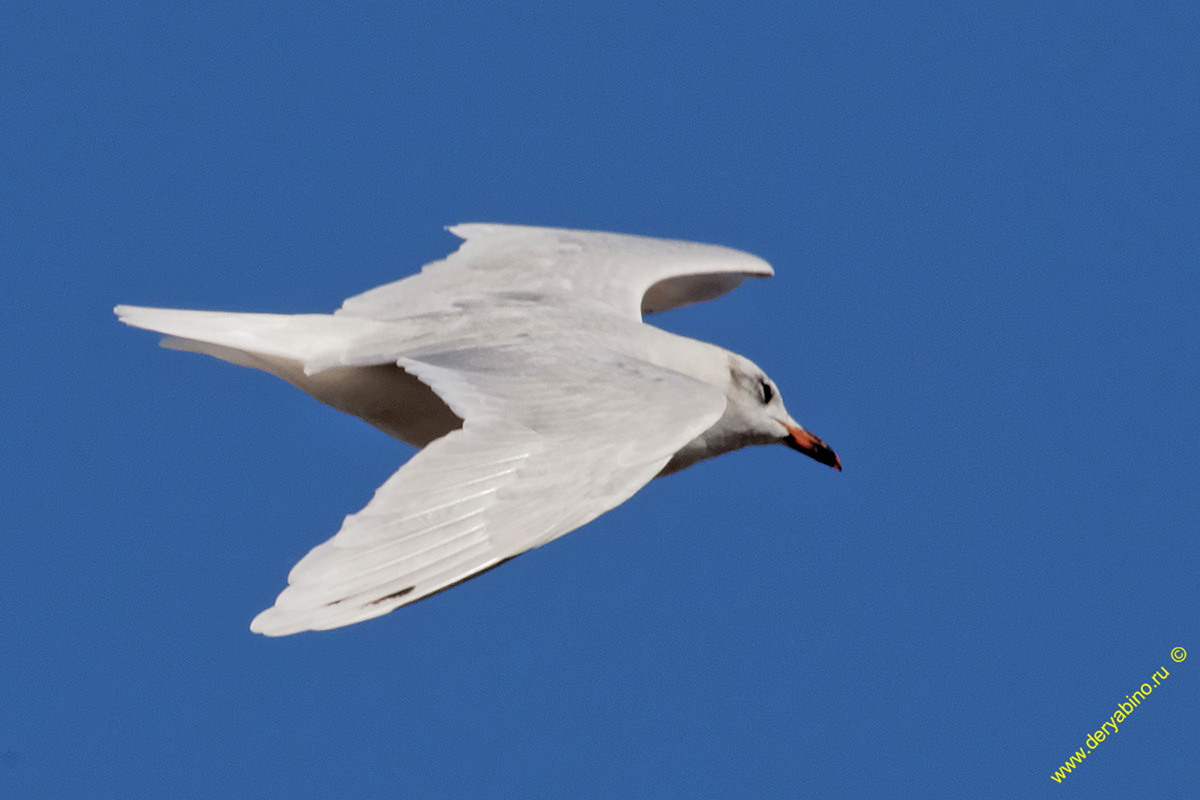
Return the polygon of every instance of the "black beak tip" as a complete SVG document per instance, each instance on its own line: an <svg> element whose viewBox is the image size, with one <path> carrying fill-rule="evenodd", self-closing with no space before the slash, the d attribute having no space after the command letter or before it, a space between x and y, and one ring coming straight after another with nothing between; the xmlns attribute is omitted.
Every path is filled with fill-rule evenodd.
<svg viewBox="0 0 1200 800"><path fill-rule="evenodd" d="M842 466L838 457L833 450L825 446L816 453L809 453L810 456L820 463L828 466L840 472L842 471Z"/></svg>
<svg viewBox="0 0 1200 800"><path fill-rule="evenodd" d="M822 440L805 431L805 441L799 441L794 434L783 439L783 443L789 447L808 456L818 462L841 472L842 466L836 453Z"/></svg>

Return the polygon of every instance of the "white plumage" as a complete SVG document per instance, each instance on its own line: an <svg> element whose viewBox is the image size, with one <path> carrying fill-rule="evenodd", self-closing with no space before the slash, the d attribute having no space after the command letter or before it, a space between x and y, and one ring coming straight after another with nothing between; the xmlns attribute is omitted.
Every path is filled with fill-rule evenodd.
<svg viewBox="0 0 1200 800"><path fill-rule="evenodd" d="M422 449L381 486L364 509L347 517L339 533L297 562L274 605L254 618L251 629L271 636L337 627L372 618L451 586L579 527L628 498L653 477L742 446L780 441L840 469L833 452L789 417L773 384L750 361L715 346L667 333L642 322L640 315L713 299L748 278L772 275L770 266L752 255L722 247L609 233L487 224L464 224L449 229L465 241L457 252L409 277L350 298L332 315L251 314L117 306L116 313L127 324L168 334L162 344L273 372L323 401Z"/></svg>

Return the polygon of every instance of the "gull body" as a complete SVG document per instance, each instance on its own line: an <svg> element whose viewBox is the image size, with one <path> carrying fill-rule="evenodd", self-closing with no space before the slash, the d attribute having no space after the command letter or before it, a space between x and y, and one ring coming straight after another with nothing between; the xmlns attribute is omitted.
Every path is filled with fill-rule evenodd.
<svg viewBox="0 0 1200 800"><path fill-rule="evenodd" d="M378 616L448 588L579 527L632 495L651 479L745 446L782 443L840 471L834 451L789 416L776 385L749 359L714 345L670 333L641 322L642 315L713 299L750 277L771 276L771 266L754 256L724 247L610 233L488 224L464 224L449 229L465 242L455 253L420 273L351 298L333 315L248 314L118 306L115 313L127 324L167 334L165 347L198 352L274 374L326 403L420 449L333 538L313 549L289 574L289 585L250 627L269 636L338 627Z"/></svg>

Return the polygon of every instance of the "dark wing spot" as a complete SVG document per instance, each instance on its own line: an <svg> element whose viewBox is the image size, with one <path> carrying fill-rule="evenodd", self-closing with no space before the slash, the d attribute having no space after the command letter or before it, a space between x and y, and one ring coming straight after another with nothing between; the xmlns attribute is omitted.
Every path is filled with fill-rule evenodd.
<svg viewBox="0 0 1200 800"><path fill-rule="evenodd" d="M515 555L503 559L496 563L483 568L452 583L435 591L418 598L415 603L441 593L492 570L513 559ZM407 595L415 590L415 586L411 586L369 602L367 605L375 605ZM325 604L331 606L343 602L347 597Z"/></svg>
<svg viewBox="0 0 1200 800"><path fill-rule="evenodd" d="M415 602L420 602L457 586L494 569L495 569L518 556L515 555L504 558L496 563L483 568L460 579L450 584L419 598Z"/></svg>
<svg viewBox="0 0 1200 800"><path fill-rule="evenodd" d="M545 301L545 297L544 293L524 291L502 291L494 293L495 297L516 302L531 303L539 303Z"/></svg>
<svg viewBox="0 0 1200 800"><path fill-rule="evenodd" d="M369 602L368 605L376 605L389 600L405 596L414 590L416 586L410 586L377 599Z"/></svg>

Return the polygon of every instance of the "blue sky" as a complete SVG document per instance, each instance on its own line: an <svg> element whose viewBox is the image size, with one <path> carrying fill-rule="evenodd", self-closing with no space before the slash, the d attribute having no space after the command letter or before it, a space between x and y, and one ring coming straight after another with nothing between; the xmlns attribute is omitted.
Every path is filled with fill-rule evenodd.
<svg viewBox="0 0 1200 800"><path fill-rule="evenodd" d="M16 2L0 28L0 180L5 556L0 562L0 794L11 797L683 797L1170 797L1195 791L1200 737L1200 494L1197 489L1200 310L1200 12L1195 4L545 3L168 4ZM252 311L319 312L447 253L456 243L441 227L465 220L545 224L714 241L768 258L778 276L654 322L748 355L775 377L794 416L839 451L842 475L780 447L741 451L657 482L589 526L435 599L353 628L268 641L247 625L281 590L289 567L363 504L411 451L266 375L163 349L110 315L115 303ZM1165 666L1170 676L1059 785L1049 777L1141 684Z"/></svg>

